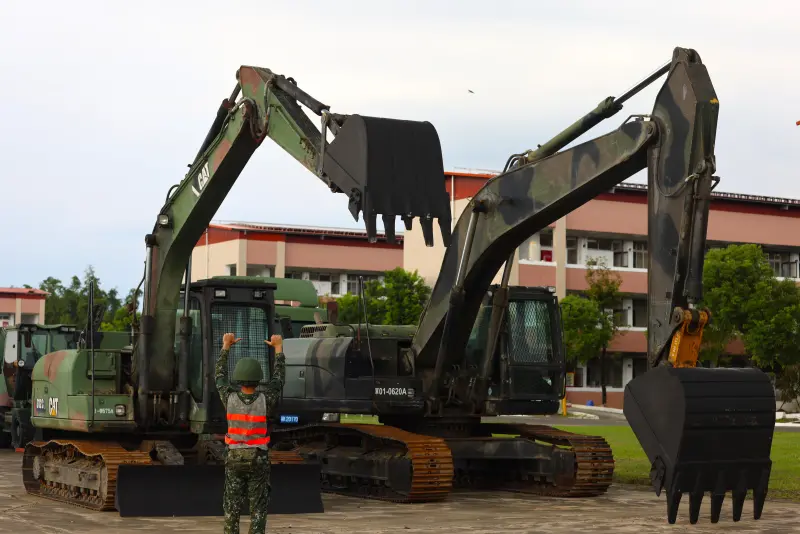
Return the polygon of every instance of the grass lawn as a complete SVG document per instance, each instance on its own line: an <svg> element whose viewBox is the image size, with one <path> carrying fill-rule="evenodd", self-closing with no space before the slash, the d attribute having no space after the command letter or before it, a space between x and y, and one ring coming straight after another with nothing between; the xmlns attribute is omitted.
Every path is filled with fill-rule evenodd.
<svg viewBox="0 0 800 534"><path fill-rule="evenodd" d="M600 436L606 439L613 451L615 461L614 482L649 486L649 463L635 436L628 426L581 426L557 425L557 427L570 432ZM800 502L800 433L775 431L771 454L773 463L768 497L788 499ZM377 418L372 416L352 416L342 415L342 423L377 424Z"/></svg>

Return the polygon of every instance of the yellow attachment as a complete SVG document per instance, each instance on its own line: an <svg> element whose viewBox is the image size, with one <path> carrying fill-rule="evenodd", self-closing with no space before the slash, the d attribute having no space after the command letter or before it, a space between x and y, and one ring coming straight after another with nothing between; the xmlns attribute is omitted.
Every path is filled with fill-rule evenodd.
<svg viewBox="0 0 800 534"><path fill-rule="evenodd" d="M695 328L692 331L692 314L690 310L683 310L683 321L680 327L675 333L671 343L669 355L669 361L673 366L678 368L685 367L696 367L701 343L704 326L707 324L709 317L708 313L704 311L698 311L699 319Z"/></svg>

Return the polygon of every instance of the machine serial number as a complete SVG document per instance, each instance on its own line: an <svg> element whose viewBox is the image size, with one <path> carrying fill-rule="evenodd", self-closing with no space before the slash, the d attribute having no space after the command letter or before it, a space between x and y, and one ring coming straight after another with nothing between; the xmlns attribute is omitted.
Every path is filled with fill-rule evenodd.
<svg viewBox="0 0 800 534"><path fill-rule="evenodd" d="M374 393L375 395L382 396L405 396L409 395L409 390L406 388L395 388L391 387L387 388L381 387L376 387ZM412 394L413 396L413 390L411 390Z"/></svg>

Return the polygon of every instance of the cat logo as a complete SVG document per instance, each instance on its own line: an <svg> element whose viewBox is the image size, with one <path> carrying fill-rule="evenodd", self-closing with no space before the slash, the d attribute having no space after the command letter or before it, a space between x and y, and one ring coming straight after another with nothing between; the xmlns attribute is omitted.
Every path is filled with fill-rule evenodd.
<svg viewBox="0 0 800 534"><path fill-rule="evenodd" d="M49 415L52 417L56 417L58 412L58 399L56 398L50 398L49 401Z"/></svg>

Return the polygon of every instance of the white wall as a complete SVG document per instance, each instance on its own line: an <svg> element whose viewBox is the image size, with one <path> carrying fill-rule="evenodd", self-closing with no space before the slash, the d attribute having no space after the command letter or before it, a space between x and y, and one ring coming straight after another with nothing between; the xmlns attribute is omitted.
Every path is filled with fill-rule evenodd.
<svg viewBox="0 0 800 534"><path fill-rule="evenodd" d="M438 221L434 221L434 246L429 248L425 245L420 225L418 220L414 220L412 229L404 231L403 262L403 268L408 271L417 270L428 286L433 287L439 274L444 254L445 248L442 242ZM514 286L519 284L519 252L515 256L509 283ZM470 199L455 200L455 210L452 217L454 224L468 204ZM502 269L494 277L493 283L501 283Z"/></svg>

